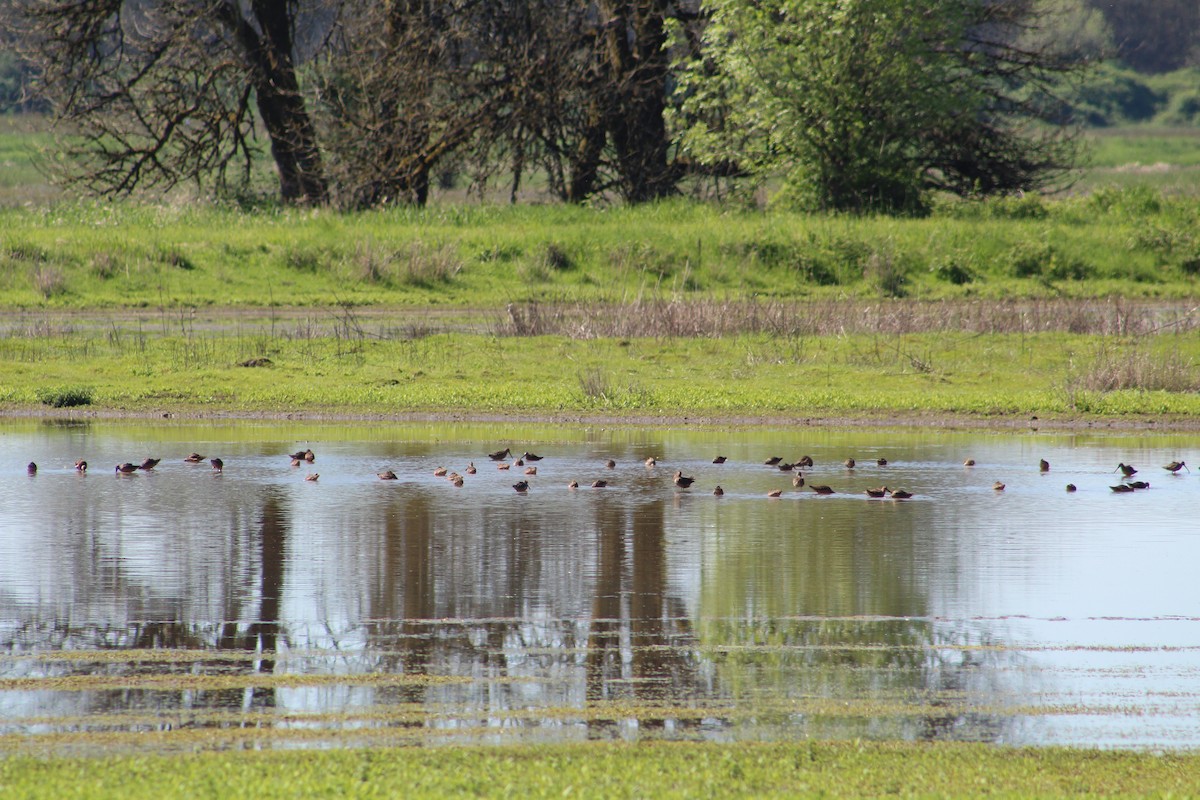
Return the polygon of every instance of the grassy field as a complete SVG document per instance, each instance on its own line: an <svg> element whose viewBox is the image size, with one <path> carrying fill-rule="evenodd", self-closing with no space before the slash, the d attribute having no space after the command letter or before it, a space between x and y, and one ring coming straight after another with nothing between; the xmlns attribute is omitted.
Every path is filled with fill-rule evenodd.
<svg viewBox="0 0 1200 800"><path fill-rule="evenodd" d="M972 745L900 743L895 744L806 742L797 744L596 744L517 748L376 749L332 752L237 752L170 757L137 756L88 759L11 757L0 760L0 790L9 798L169 799L174 798L269 798L518 796L523 797L834 797L892 796L905 797L1186 797L1200 792L1200 755L1012 749Z"/></svg>

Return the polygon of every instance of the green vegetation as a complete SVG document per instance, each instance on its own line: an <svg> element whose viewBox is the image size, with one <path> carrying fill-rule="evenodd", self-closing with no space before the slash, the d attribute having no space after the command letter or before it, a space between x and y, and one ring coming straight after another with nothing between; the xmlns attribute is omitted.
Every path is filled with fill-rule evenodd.
<svg viewBox="0 0 1200 800"><path fill-rule="evenodd" d="M265 329L183 335L111 330L0 340L0 357L7 366L0 404L11 409L71 404L88 397L93 407L138 412L272 411L284 409L333 414L588 412L621 415L849 415L947 413L978 415L1200 415L1196 362L1200 364L1200 342L1194 334L1115 337L1060 333L972 333L744 334L716 338L668 337L577 339L562 335L523 336L457 333L411 337L401 329L392 337L365 319L340 333L272 336ZM887 314L879 308L844 308L829 317L835 325L840 313Z"/></svg>
<svg viewBox="0 0 1200 800"><path fill-rule="evenodd" d="M1106 797L1191 796L1200 790L1200 755L989 748L977 745L803 742L799 744L593 744L492 748L380 749L328 752L236 752L179 756L133 756L86 759L45 759L10 757L0 761L0 787L8 797L37 798L194 798L437 797L518 795L522 797L793 797L797 796L854 797L886 795L940 797L988 794L1007 797L1102 796Z"/></svg>
<svg viewBox="0 0 1200 800"><path fill-rule="evenodd" d="M1175 298L1193 296L1200 263L1200 201L1136 187L1053 201L1036 196L976 202L946 202L928 219L808 215L723 208L680 200L633 208L450 206L340 214L330 211L243 212L202 207L71 204L43 210L0 209L0 306L25 309L346 306L421 306L498 307L510 302L627 302L637 299L904 297L921 299L1109 296Z"/></svg>

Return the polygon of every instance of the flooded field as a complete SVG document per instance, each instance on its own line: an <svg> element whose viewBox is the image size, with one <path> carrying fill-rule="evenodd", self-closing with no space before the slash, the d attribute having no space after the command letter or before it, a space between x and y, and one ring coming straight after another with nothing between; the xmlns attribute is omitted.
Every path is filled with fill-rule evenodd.
<svg viewBox="0 0 1200 800"><path fill-rule="evenodd" d="M393 424L168 423L8 421L0 430L0 748L57 752L655 738L709 740L832 738L964 740L1012 744L1190 748L1200 747L1200 523L1195 522L1200 475L1161 465L1200 457L1196 435L650 427ZM814 465L786 471L763 462L807 457ZM125 474L113 466L160 458L156 467ZM865 494L883 486L913 494L904 500ZM675 472L696 479L688 489L675 485ZM1138 479L1150 488L1115 493Z"/></svg>

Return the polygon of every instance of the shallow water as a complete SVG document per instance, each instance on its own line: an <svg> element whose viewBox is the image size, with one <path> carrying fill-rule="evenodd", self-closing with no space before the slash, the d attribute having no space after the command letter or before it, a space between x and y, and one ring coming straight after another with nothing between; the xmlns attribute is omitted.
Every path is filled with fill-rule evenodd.
<svg viewBox="0 0 1200 800"><path fill-rule="evenodd" d="M747 428L743 429L492 425L144 424L21 421L0 426L0 744L67 749L314 746L415 741L567 741L593 738L788 739L813 736L1135 747L1200 747L1200 593L1193 572L1200 561L1199 476L1159 468L1200 448L1197 436ZM512 490L524 468L501 471L485 454L505 446L542 455L527 495ZM763 461L771 455L794 461L806 453L817 462L803 477L837 491L821 497ZM1116 495L1117 462L1136 464L1151 489ZM910 501L868 499L863 490L885 484L915 493ZM432 473L438 466L461 472L473 461L478 470L459 489ZM120 476L113 464L162 457L155 470ZM192 450L225 460L223 473L181 461ZM314 450L315 463L292 468L288 452ZM697 480L686 492L671 483L677 468ZM400 480L376 478L389 467Z"/></svg>

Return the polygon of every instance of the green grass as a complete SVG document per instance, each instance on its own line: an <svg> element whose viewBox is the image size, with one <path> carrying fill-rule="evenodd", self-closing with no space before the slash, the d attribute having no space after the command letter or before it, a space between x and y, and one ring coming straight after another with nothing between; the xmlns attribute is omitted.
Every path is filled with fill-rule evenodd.
<svg viewBox="0 0 1200 800"><path fill-rule="evenodd" d="M1199 338L1193 334L1117 337L1054 333L966 334L742 335L713 338L650 338L579 340L564 336L511 337L482 334L440 334L410 339L322 337L303 339L263 335L139 335L108 332L65 336L0 339L0 362L6 364L0 406L10 409L40 409L64 387L90 399L90 408L140 412L271 411L283 408L336 415L426 413L595 413L651 416L954 414L979 415L1200 415ZM258 357L270 360L264 366L240 366Z"/></svg>
<svg viewBox="0 0 1200 800"><path fill-rule="evenodd" d="M1130 188L1059 200L1030 197L981 203L947 203L927 219L859 218L750 211L678 201L636 208L452 206L342 214L329 211L242 212L201 207L76 204L37 210L0 209L0 307L25 308L403 306L503 307L508 302L624 302L647 297L827 298L831 297L988 298L1077 296L1190 297L1200 268L1200 200L1166 196L1151 190Z"/></svg>
<svg viewBox="0 0 1200 800"><path fill-rule="evenodd" d="M804 742L796 744L591 744L488 748L466 747L374 749L327 752L233 752L178 756L132 756L43 759L13 756L0 760L0 792L11 798L165 799L178 798L256 798L504 797L860 797L864 796L935 797L993 796L998 797L1160 797L1193 796L1200 791L1200 755L1017 749L952 744L829 742Z"/></svg>

